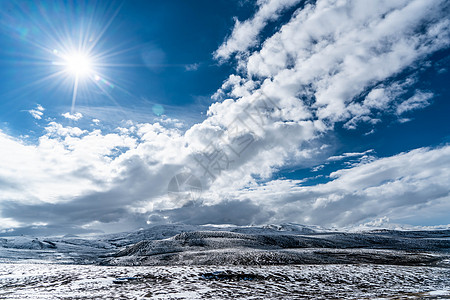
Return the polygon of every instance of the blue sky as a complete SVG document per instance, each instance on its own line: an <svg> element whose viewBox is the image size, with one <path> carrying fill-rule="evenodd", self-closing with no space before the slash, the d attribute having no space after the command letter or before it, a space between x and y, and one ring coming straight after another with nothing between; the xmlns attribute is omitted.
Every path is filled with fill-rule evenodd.
<svg viewBox="0 0 450 300"><path fill-rule="evenodd" d="M283 0L236 1L179 1L4 1L0 3L0 77L0 229L4 232L74 233L96 231L110 232L144 227L150 224L179 222L196 224L229 223L241 225L290 222L342 227L397 224L415 226L433 226L450 224L449 210L450 154L449 98L450 66L449 5L444 1L429 2L424 0L360 3L350 2Z"/></svg>
<svg viewBox="0 0 450 300"><path fill-rule="evenodd" d="M62 86L59 78L37 83L42 77L58 70L50 70L54 57L48 50L58 49L60 43L64 46L65 41L59 40L56 36L64 36L76 44L78 35L89 36L87 23L92 20L94 35L106 27L109 21L112 21L94 50L100 52L108 51L109 57L104 59L106 76L116 83L118 89L110 92L117 104L100 95L80 95L77 100L78 106L97 107L113 106L112 108L148 109L149 103L170 107L195 106L192 112L196 119L201 119L200 113L206 110L210 103L209 97L233 69L226 65L218 66L211 54L223 40L233 22L232 16L237 15L242 8L237 2L232 5L224 1L195 1L189 4L184 1L173 1L165 4L154 1L122 2L99 2L95 5L82 1L71 4L63 2L37 4L32 1L2 2L4 12L11 11L2 27L2 78L6 78L1 87L1 91L4 96L2 120L8 123L10 129L22 134L33 128L33 124L23 118L22 114L37 102L56 115L72 103L62 100L71 98L70 82ZM49 16L49 20L44 20L43 11Z"/></svg>

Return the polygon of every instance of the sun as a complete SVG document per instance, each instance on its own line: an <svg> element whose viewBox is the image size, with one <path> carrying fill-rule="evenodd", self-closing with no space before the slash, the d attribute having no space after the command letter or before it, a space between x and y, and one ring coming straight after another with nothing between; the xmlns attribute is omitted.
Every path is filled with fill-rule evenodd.
<svg viewBox="0 0 450 300"><path fill-rule="evenodd" d="M61 50L54 49L52 53L56 56L56 60L52 64L59 66L61 71L65 76L74 78L77 81L83 78L94 78L96 73L95 66L96 68L96 62L93 54L88 51L78 50Z"/></svg>
<svg viewBox="0 0 450 300"><path fill-rule="evenodd" d="M76 53L74 54L68 55L68 56L64 58L65 62L65 66L66 72L67 72L78 77L84 77L91 74L93 71L92 59L87 55L82 53Z"/></svg>
<svg viewBox="0 0 450 300"><path fill-rule="evenodd" d="M128 47L131 40L124 42L122 38L122 31L117 35L120 25L114 22L122 7L121 1L102 1L93 3L88 0L79 0L75 4L71 1L63 1L47 5L32 2L27 9L26 16L20 9L18 17L22 26L17 30L15 22L11 22L11 32L15 38L18 30L20 39L27 43L27 53L20 53L20 61L30 65L30 78L34 78L26 87L41 90L45 89L57 93L58 97L52 97L57 101L68 101L71 96L71 113L74 113L76 103L78 99L86 102L96 100L103 101L104 97L108 98L117 106L116 91L125 91L121 84L124 67L134 67L135 64L123 63L122 60L129 61L128 54L134 53L135 46Z"/></svg>
<svg viewBox="0 0 450 300"><path fill-rule="evenodd" d="M66 72L70 74L79 78L88 76L93 73L93 63L92 59L89 55L82 53L73 53L63 57L64 62L63 65Z"/></svg>
<svg viewBox="0 0 450 300"><path fill-rule="evenodd" d="M131 65L119 63L118 59L124 57L130 49L124 47L125 43L118 47L114 41L115 26L113 22L122 7L113 1L105 1L105 3L114 2L114 4L100 5L90 5L91 1L80 1L79 5L68 4L68 6L62 5L68 15L56 23L50 22L44 26L45 39L34 44L45 56L43 63L48 64L47 75L39 81L50 80L54 81L48 86L58 86L68 95L71 91L72 97L71 113L73 113L78 98L87 101L105 96L115 103L113 92L121 87L117 85L117 77L120 81L120 73L112 68ZM80 20L80 22L71 22L71 20ZM114 75L114 79L112 79L110 71Z"/></svg>
<svg viewBox="0 0 450 300"><path fill-rule="evenodd" d="M56 58L53 64L59 66L60 70L56 74L63 75L63 77L73 82L72 105L72 112L74 109L78 91L82 86L86 87L90 81L95 83L100 88L99 81L109 84L109 82L103 78L105 76L100 74L96 68L97 64L96 57L89 49L73 50L67 50L62 47L62 50L55 49L52 51Z"/></svg>

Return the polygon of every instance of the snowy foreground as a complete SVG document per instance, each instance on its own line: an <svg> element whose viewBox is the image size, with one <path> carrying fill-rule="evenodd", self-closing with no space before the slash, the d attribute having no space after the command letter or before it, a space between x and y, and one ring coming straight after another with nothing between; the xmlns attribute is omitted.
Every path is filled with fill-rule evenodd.
<svg viewBox="0 0 450 300"><path fill-rule="evenodd" d="M0 264L0 299L176 299L373 299L377 298L392 299L442 299L450 296L450 269L442 268L398 266L358 265L306 265L250 267L198 266L115 267L107 266L81 265L19 264Z"/></svg>
<svg viewBox="0 0 450 300"><path fill-rule="evenodd" d="M450 299L450 230L419 231L375 230L330 230L293 224L257 226L256 227L163 225L133 232L92 236L41 237L5 235L0 236L0 299L139 299L143 298L164 299L372 299Z"/></svg>

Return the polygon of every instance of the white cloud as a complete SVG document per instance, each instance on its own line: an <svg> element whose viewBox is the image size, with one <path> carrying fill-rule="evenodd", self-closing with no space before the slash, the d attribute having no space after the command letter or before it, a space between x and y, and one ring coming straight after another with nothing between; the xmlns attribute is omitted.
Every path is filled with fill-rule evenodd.
<svg viewBox="0 0 450 300"><path fill-rule="evenodd" d="M301 181L289 180L276 180L263 184L252 186L248 189L230 193L236 199L251 199L265 210L274 212L272 221L291 221L318 224L342 226L354 224L387 216L394 220L400 220L412 214L418 223L422 219L431 219L435 207L450 209L450 188L448 184L450 180L450 145L439 148L422 148L390 157L380 159L348 169L343 169L330 174L332 180L328 183L311 186L302 186ZM419 212L424 205L428 207L427 211ZM447 214L447 219L439 221L448 223L450 220Z"/></svg>
<svg viewBox="0 0 450 300"><path fill-rule="evenodd" d="M251 91L256 87L255 83L251 80L245 79L238 75L233 74L229 76L229 77L212 97L214 100L218 100L222 97L227 93L232 96L237 98L251 95Z"/></svg>
<svg viewBox="0 0 450 300"><path fill-rule="evenodd" d="M174 201L167 197L167 184L174 175L182 171L189 163L193 145L186 145L187 141L195 144L194 136L184 135L176 129L168 129L157 123L129 125L137 128L115 134L103 134L98 130L88 131L50 123L46 135L42 136L36 146L27 145L4 134L0 134L0 142L5 146L0 149L0 157L7 158L0 172L2 218L10 219L9 224L25 225L31 222L42 222L47 221L83 225L97 220L97 228L102 228L102 223L113 223L124 222L124 226L137 226L146 220L149 215L166 215L174 222L182 220L199 223L207 215L214 216L220 211L231 222L243 223L245 219L255 222L283 222L287 221L340 226L357 223L377 217L388 216L396 220L405 216L400 213L403 207L414 207L426 204L440 203L450 192L448 185L450 178L450 146L433 149L423 148L394 156L360 164L332 173L330 182L311 186L302 186L302 180L274 180L260 185L251 178L250 174L269 172L274 163L283 164L286 143L261 150L261 154L250 151L225 172L216 181L204 186L203 200L196 204L198 214L194 211L187 213L183 203ZM371 150L359 153L344 153L341 158L366 156ZM240 213L234 214L233 209L248 208L248 214L244 216ZM196 175L203 180L200 168ZM308 158L308 152L298 154ZM136 137L129 136L132 130Z"/></svg>
<svg viewBox="0 0 450 300"><path fill-rule="evenodd" d="M317 5L307 5L295 13L290 21L275 34L263 43L261 49L241 58L238 64L242 73L240 82L234 82L232 77L225 85L244 86L246 82L253 82L247 89L246 94L252 94L259 85L269 95L284 99L296 99L296 107L312 111L316 117L332 123L357 117L348 127L352 127L358 122L378 122L369 114L374 110L386 110L402 91L399 83L386 87L379 87L383 81L398 74L406 68L413 66L416 62L437 50L447 47L450 43L449 31L450 21L445 17L446 1L431 2L422 0L410 1L343 2L329 1L317 1ZM365 101L361 103L356 102L364 92L369 93ZM240 91L239 95L245 95L245 91ZM255 78L259 78L259 82L254 83Z"/></svg>
<svg viewBox="0 0 450 300"><path fill-rule="evenodd" d="M316 166L311 169L311 172L317 172L321 170L326 166L322 164L323 165L320 165Z"/></svg>
<svg viewBox="0 0 450 300"><path fill-rule="evenodd" d="M396 109L390 107L393 107L399 102L402 97L408 90L411 86L417 82L414 77L410 77L405 80L392 83L388 85L381 84L371 90L370 91L361 103L353 103L349 104L348 109L352 117L344 124L344 128L349 129L356 129L359 123L364 123L377 124L380 120L374 117L373 114L379 112L390 113Z"/></svg>
<svg viewBox="0 0 450 300"><path fill-rule="evenodd" d="M67 113L63 113L62 116L67 119L74 120L72 121L77 121L83 117L83 115L82 114L78 112L74 114L72 114L68 112Z"/></svg>
<svg viewBox="0 0 450 300"><path fill-rule="evenodd" d="M79 136L87 132L87 131L81 129L77 127L65 127L58 123L54 122L50 122L47 127L45 127L46 132L51 135L62 136Z"/></svg>
<svg viewBox="0 0 450 300"><path fill-rule="evenodd" d="M433 93L426 93L419 91L417 91L413 96L398 105L396 111L399 115L404 113L410 111L423 108L429 105L430 104L429 100L433 97Z"/></svg>
<svg viewBox="0 0 450 300"><path fill-rule="evenodd" d="M135 138L126 135L113 133L105 134L98 130L88 131L62 125L52 122L46 129L47 134L40 137L37 145L28 145L0 132L0 143L5 146L0 149L2 165L0 172L0 185L2 189L0 196L0 208L4 219L7 215L18 224L25 226L33 222L50 222L54 224L65 224L80 225L97 220L104 222L117 221L130 215L127 205L136 206L137 202L165 193L164 185L174 171L169 166L167 175L160 175L158 170L164 163L157 163L150 145L138 145ZM158 188L149 188L149 182L156 184L161 181ZM41 214L35 213L42 209ZM4 223L2 227L9 225Z"/></svg>
<svg viewBox="0 0 450 300"><path fill-rule="evenodd" d="M194 71L199 70L197 69L201 66L200 65L199 63L192 63L194 64L189 64L185 65L185 70L188 71Z"/></svg>
<svg viewBox="0 0 450 300"><path fill-rule="evenodd" d="M215 99L225 99L210 106L207 121L188 130L189 140L198 134L204 140L216 142L222 134L226 134L236 118L246 124L252 124L258 117L263 120L261 128L253 127L245 132L253 132L258 139L249 155L234 161L231 168L211 184L206 197L209 205L216 205L222 197L232 198L244 187L241 183L248 182L247 186L255 183L250 174L269 178L273 171L287 164L295 165L316 158L322 151L311 145L315 139L332 130L337 122L344 122L344 128L353 129L363 122L374 125L380 122L384 114L396 114L403 97L416 82L415 75L399 80L395 77L407 68L414 69L420 66L421 60L433 53L450 45L449 22L445 12L449 8L446 1L430 2L422 0L409 1L341 2L323 0L308 4L296 11L288 23L282 26L278 32L264 41L260 49L246 55L238 56L238 75L231 75L214 96ZM263 199L280 199L278 206L269 200L271 207L278 207L277 220L294 220L300 215L300 210L311 213L311 207L324 207L317 216L307 214L300 222L321 223L333 220L334 205L339 205L346 201L356 201L358 193L364 193L365 186L356 186L352 192L327 194L326 188L351 179L351 177L342 176L326 186L316 186L317 192L311 188L304 188L305 193L315 195L318 201L294 201L296 190L301 182L282 182L277 195L270 194ZM358 153L358 160L346 162L352 171L365 166L381 166L379 160L369 153ZM268 97L271 103L262 115L254 114L252 118L241 112L249 105L261 107ZM367 216L366 212L352 211L348 205L341 223L356 221ZM239 199L253 199L254 194L243 192ZM242 36L242 49L246 50L248 34ZM419 109L419 102L424 105L424 101L409 101ZM235 47L226 48L224 43L216 53ZM230 57L231 51L223 54L222 58ZM294 202L298 209L291 208L290 201ZM262 195L270 188L264 185ZM225 148L228 143L217 143ZM265 201L255 201L262 206ZM319 194L324 187L324 195Z"/></svg>
<svg viewBox="0 0 450 300"><path fill-rule="evenodd" d="M373 149L369 149L369 150L362 152L358 153L358 152L348 153L344 153L341 155L335 156L331 156L326 160L331 161L336 161L341 160L345 158L361 156L363 156L374 151Z"/></svg>
<svg viewBox="0 0 450 300"><path fill-rule="evenodd" d="M380 116L371 114L379 111L394 114L396 106L407 89L416 81L413 77L387 84L386 80L398 74L408 67L414 67L417 61L438 50L447 47L450 43L448 27L450 23L444 15L445 0L432 5L427 1L417 0L413 1L391 1L367 3L353 2L318 1L316 5L308 5L296 11L290 21L271 37L264 41L261 48L247 56L238 57L240 75L231 75L216 94L215 98L230 96L234 98L215 103L208 110L208 120L191 128L186 134L188 139L205 148L210 140L220 149L229 147L229 142L223 142L220 137L227 136L235 122L248 125L241 128L242 132L255 136L256 140L250 154L235 159L230 166L210 188L219 188L230 184L233 177L242 179L232 184L235 189L245 186L245 182L252 182L252 174L266 178L274 171L286 164L299 164L312 159L321 151L310 144L317 138L334 128L336 122L346 121L344 128L353 129L362 121L374 125L380 122ZM367 154L358 163L368 163L375 158ZM246 112L249 107L257 107L250 115Z"/></svg>
<svg viewBox="0 0 450 300"><path fill-rule="evenodd" d="M45 110L45 108L39 104L38 104L35 109L32 109L28 111L32 116L34 118L39 120L42 119L43 113Z"/></svg>
<svg viewBox="0 0 450 300"><path fill-rule="evenodd" d="M0 172L0 183L8 187L6 194L4 190L0 195L0 202L8 200L24 201L28 203L51 202L63 202L81 195L88 191L94 192L102 189L100 183L101 181L108 182L114 175L114 166L108 156L113 154L114 148L119 147L135 148L135 141L131 138L114 134L103 135L98 131L87 132L77 128L65 127L53 122L46 128L47 134L40 137L37 146L27 145L4 134L0 134L1 143L6 146L0 152L3 168Z"/></svg>
<svg viewBox="0 0 450 300"><path fill-rule="evenodd" d="M180 120L175 118L171 118L164 115L156 119L159 123L163 124L164 126L177 128L181 128L185 127L185 124Z"/></svg>
<svg viewBox="0 0 450 300"><path fill-rule="evenodd" d="M299 3L301 0L259 0L257 3L259 8L255 15L251 19L241 22L235 18L235 24L232 33L214 54L215 58L220 59L229 59L232 54L236 52L244 52L258 43L258 36L267 24L268 22L276 20L283 11Z"/></svg>

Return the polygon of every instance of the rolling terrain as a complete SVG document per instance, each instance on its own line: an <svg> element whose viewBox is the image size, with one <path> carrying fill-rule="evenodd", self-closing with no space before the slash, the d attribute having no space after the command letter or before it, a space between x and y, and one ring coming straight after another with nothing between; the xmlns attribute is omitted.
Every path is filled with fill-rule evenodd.
<svg viewBox="0 0 450 300"><path fill-rule="evenodd" d="M166 299L335 299L450 299L450 230L418 231L376 229L372 230L331 230L294 224L240 227L236 226L208 226L162 225L132 232L91 236L37 237L23 236L0 236L0 299Z"/></svg>

